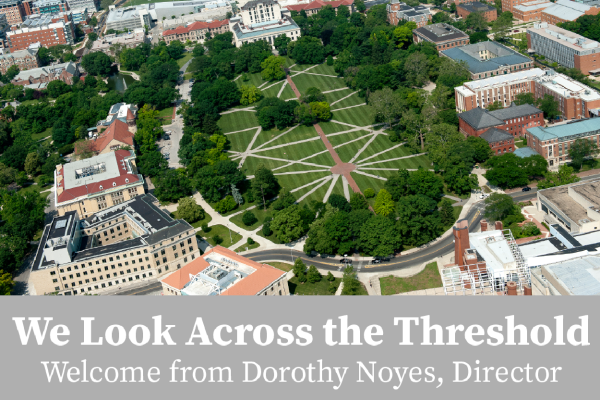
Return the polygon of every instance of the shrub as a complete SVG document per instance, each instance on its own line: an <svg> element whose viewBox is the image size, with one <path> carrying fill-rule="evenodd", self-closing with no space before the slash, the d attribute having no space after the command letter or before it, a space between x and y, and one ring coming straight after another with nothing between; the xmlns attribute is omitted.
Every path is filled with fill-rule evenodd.
<svg viewBox="0 0 600 400"><path fill-rule="evenodd" d="M254 224L259 221L258 220L257 217L250 211L245 211L242 217L242 221L246 226L250 226Z"/></svg>
<svg viewBox="0 0 600 400"><path fill-rule="evenodd" d="M332 66L334 64L334 60L332 56L330 54L327 58L327 64L328 66Z"/></svg>
<svg viewBox="0 0 600 400"><path fill-rule="evenodd" d="M335 277L333 276L331 272L328 272L327 277L326 275L326 280L330 282L331 282L335 281Z"/></svg>
<svg viewBox="0 0 600 400"><path fill-rule="evenodd" d="M256 243L255 242L251 237L248 237L247 242L248 245L252 245Z"/></svg>
<svg viewBox="0 0 600 400"><path fill-rule="evenodd" d="M311 283L316 283L320 281L321 281L322 277L317 268L313 265L311 265L308 270L307 277L308 282Z"/></svg>
<svg viewBox="0 0 600 400"><path fill-rule="evenodd" d="M230 194L223 199L218 202L215 207L216 211L222 214L226 213L234 209L238 206L234 199Z"/></svg>
<svg viewBox="0 0 600 400"><path fill-rule="evenodd" d="M207 233L211 231L211 227L208 226L208 224L203 224L202 223L201 228L203 232Z"/></svg>
<svg viewBox="0 0 600 400"><path fill-rule="evenodd" d="M300 272L300 273L297 277L299 282L301 283L305 283L307 281L307 277L305 273L304 272Z"/></svg>
<svg viewBox="0 0 600 400"><path fill-rule="evenodd" d="M337 287L333 281L330 281L329 287L328 288L328 292L333 295L334 294L336 293L338 286Z"/></svg>
<svg viewBox="0 0 600 400"><path fill-rule="evenodd" d="M270 226L272 218L270 217L266 217L263 224L262 231L263 235L267 237L271 235L272 233Z"/></svg>
<svg viewBox="0 0 600 400"><path fill-rule="evenodd" d="M373 198L375 195L375 191L371 188L367 188L364 192L365 197L368 198Z"/></svg>
<svg viewBox="0 0 600 400"><path fill-rule="evenodd" d="M214 237L213 235L213 240L216 246L217 245L221 245L219 244L223 243L224 239L219 236L220 235L215 235Z"/></svg>
<svg viewBox="0 0 600 400"><path fill-rule="evenodd" d="M60 155L66 155L72 153L74 149L74 145L72 144L66 144L58 149L59 156Z"/></svg>

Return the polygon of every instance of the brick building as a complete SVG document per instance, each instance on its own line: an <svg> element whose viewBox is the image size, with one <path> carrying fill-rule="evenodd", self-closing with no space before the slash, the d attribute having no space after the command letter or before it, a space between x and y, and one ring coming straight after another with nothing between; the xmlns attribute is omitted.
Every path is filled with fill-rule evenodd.
<svg viewBox="0 0 600 400"><path fill-rule="evenodd" d="M31 3L32 9L33 14L55 14L61 12L65 12L69 10L66 0L38 0Z"/></svg>
<svg viewBox="0 0 600 400"><path fill-rule="evenodd" d="M133 140L134 134L130 132L128 124L116 118L108 127L100 132L98 136L90 139L92 143L90 150L96 155L104 154L128 147L130 148L134 148L134 144Z"/></svg>
<svg viewBox="0 0 600 400"><path fill-rule="evenodd" d="M163 295L211 296L230 295L253 296L284 296L289 295L289 291L286 272L275 268L267 264L262 264L237 254L233 251L220 246L216 246L180 269L176 270L161 280L163 288Z"/></svg>
<svg viewBox="0 0 600 400"><path fill-rule="evenodd" d="M570 161L568 154L570 147L576 139L582 139L590 140L599 145L600 143L600 118L591 118L591 119L575 121L565 124L555 126L530 128L526 131L527 146L545 158L552 169L556 169L560 165Z"/></svg>
<svg viewBox="0 0 600 400"><path fill-rule="evenodd" d="M425 41L431 42L436 45L438 52L448 49L469 44L469 35L450 25L445 23L439 23L437 24L427 25L413 30L413 39L414 43L419 43Z"/></svg>
<svg viewBox="0 0 600 400"><path fill-rule="evenodd" d="M532 0L502 0L502 11L509 11L513 13L514 15L514 9L515 7L527 2L529 2Z"/></svg>
<svg viewBox="0 0 600 400"><path fill-rule="evenodd" d="M457 5L456 13L462 18L466 19L469 14L477 12L482 13L487 21L490 22L497 20L497 12L496 8L489 5L478 2L470 2L468 3L462 3Z"/></svg>
<svg viewBox="0 0 600 400"><path fill-rule="evenodd" d="M114 207L95 213L87 218L81 218L75 210L53 218L52 222L45 227L31 267L30 282L38 295L53 293L64 295L101 294L106 291L127 284L143 282L154 283L159 278L186 265L200 255L194 228L183 220L173 220L168 213L160 209L156 198L149 194L141 194Z"/></svg>
<svg viewBox="0 0 600 400"><path fill-rule="evenodd" d="M491 111L478 107L468 111L459 114L459 131L466 136L480 136L488 130L492 128L496 128L504 131L513 137L517 138L525 135L528 128L540 126L544 126L543 112L532 105L526 104L518 106L512 103L510 107Z"/></svg>
<svg viewBox="0 0 600 400"><path fill-rule="evenodd" d="M496 155L501 155L506 153L510 153L514 152L515 148L514 143L514 137L505 131L497 128L490 128L481 135L480 137L487 141L495 156Z"/></svg>
<svg viewBox="0 0 600 400"><path fill-rule="evenodd" d="M541 13L541 21L544 22L555 25L560 22L574 21L584 15L597 15L600 11L599 7L585 5L569 0L559 0L551 6L545 9Z"/></svg>
<svg viewBox="0 0 600 400"><path fill-rule="evenodd" d="M299 14L303 9L306 13L308 17L319 12L322 8L326 6L330 6L337 12L338 7L343 5L347 7L351 13L355 11L354 4L354 0L342 0L326 1L316 0L311 2L303 4L286 5L285 7L290 11L297 11Z"/></svg>
<svg viewBox="0 0 600 400"><path fill-rule="evenodd" d="M12 50L22 50L28 48L31 44L39 42L42 46L47 48L59 44L70 45L74 45L75 31L74 26L70 19L71 13L60 13L58 14L45 14L29 17L19 26L13 26L10 31L6 33L8 46Z"/></svg>
<svg viewBox="0 0 600 400"><path fill-rule="evenodd" d="M465 62L471 74L471 79L475 80L494 76L503 75L519 71L527 70L533 67L533 61L529 58L521 54L514 50L493 41L487 41L460 47L456 47L441 51L440 55L450 58L458 62L461 61Z"/></svg>
<svg viewBox="0 0 600 400"><path fill-rule="evenodd" d="M15 76L11 82L16 85L24 86L34 84L43 84L37 87L43 88L50 82L56 80L60 80L69 85L73 85L73 78L79 76L80 74L76 64L72 62L68 62L66 63L58 64L21 71Z"/></svg>
<svg viewBox="0 0 600 400"><path fill-rule="evenodd" d="M23 4L21 0L0 0L0 13L6 15L7 20L10 25L19 24L24 21L26 14Z"/></svg>
<svg viewBox="0 0 600 400"><path fill-rule="evenodd" d="M391 25L398 25L399 21L408 21L415 22L418 28L425 26L432 20L432 15L428 7L422 6L412 7L398 0L393 0L387 5L388 21Z"/></svg>
<svg viewBox="0 0 600 400"><path fill-rule="evenodd" d="M542 11L555 4L547 0L536 0L522 3L518 5L513 8L513 16L519 20L526 22L533 21L541 21Z"/></svg>
<svg viewBox="0 0 600 400"><path fill-rule="evenodd" d="M40 60L38 56L38 49L25 49L27 50L22 50L11 53L1 54L0 57L0 72L5 75L7 71L12 65L17 65L20 71L32 69L36 68L40 66Z"/></svg>
<svg viewBox="0 0 600 400"><path fill-rule="evenodd" d="M597 41L591 40L569 31L547 23L538 23L532 28L527 28L527 34L528 48L534 50L538 55L542 55L548 59L568 68L575 68L587 75L592 71L600 72L600 45Z"/></svg>
<svg viewBox="0 0 600 400"><path fill-rule="evenodd" d="M171 41L178 40L184 43L189 40L195 43L203 43L208 33L213 37L217 34L228 32L230 28L229 25L229 20L225 20L221 21L217 21L207 22L199 21L191 24L186 27L180 26L174 29L164 31L162 34L167 46Z"/></svg>

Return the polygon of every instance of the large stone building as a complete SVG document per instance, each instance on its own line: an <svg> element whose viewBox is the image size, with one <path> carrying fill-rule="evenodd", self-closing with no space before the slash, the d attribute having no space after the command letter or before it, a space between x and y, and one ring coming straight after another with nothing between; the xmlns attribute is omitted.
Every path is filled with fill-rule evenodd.
<svg viewBox="0 0 600 400"><path fill-rule="evenodd" d="M96 155L104 154L124 148L134 149L134 143L133 139L134 135L129 129L128 124L116 118L107 128L103 130L96 136L90 139L91 144L90 149Z"/></svg>
<svg viewBox="0 0 600 400"><path fill-rule="evenodd" d="M527 34L528 48L534 50L536 54L541 55L548 59L568 68L575 68L587 76L591 71L600 72L600 44L596 41L584 37L569 31L547 23L538 23L532 28L527 28Z"/></svg>
<svg viewBox="0 0 600 400"><path fill-rule="evenodd" d="M432 20L432 15L429 8L421 6L412 7L398 0L392 0L387 6L388 22L392 25L398 25L399 21L404 21L415 22L418 28L425 26Z"/></svg>
<svg viewBox="0 0 600 400"><path fill-rule="evenodd" d="M526 129L527 146L542 156L548 161L550 168L555 169L560 165L570 161L569 150L574 141L578 139L585 139L600 145L600 118L593 118L560 125L547 127L542 126Z"/></svg>
<svg viewBox="0 0 600 400"><path fill-rule="evenodd" d="M574 119L587 118L599 114L600 102L600 94L595 90L567 76L557 73L553 70L542 70L538 68L506 75L501 75L478 81L467 82L455 89L457 112L463 112L478 107L485 108L491 103L498 101L507 107L515 100L517 95L523 93L532 93L536 99L541 98L548 94L554 97L559 104L559 111L565 119Z"/></svg>
<svg viewBox="0 0 600 400"><path fill-rule="evenodd" d="M230 3L216 3L219 7L211 8L205 8L201 9L201 12L189 14L185 14L177 17L176 18L166 19L161 22L164 30L174 29L181 26L185 27L192 23L200 21L205 22L211 22L215 20L223 20L227 19L227 14L230 13L233 15L233 10Z"/></svg>
<svg viewBox="0 0 600 400"><path fill-rule="evenodd" d="M132 30L139 28L152 27L152 19L148 11L144 8L126 7L128 8L117 9L113 5L106 19L106 30L125 31Z"/></svg>
<svg viewBox="0 0 600 400"><path fill-rule="evenodd" d="M514 7L512 12L514 17L525 22L534 21L540 21L542 17L542 12L547 8L555 4L547 0L535 0L522 3Z"/></svg>
<svg viewBox="0 0 600 400"><path fill-rule="evenodd" d="M122 122L126 124L129 130L134 131L136 123L138 108L136 105L132 104L120 103L116 103L109 109L108 116L103 120L98 121L97 126L99 130L101 130L110 125L116 120L120 120Z"/></svg>
<svg viewBox="0 0 600 400"><path fill-rule="evenodd" d="M515 149L514 141L514 137L505 131L501 129L495 128L490 128L483 133L480 137L484 139L489 145L492 150L494 155L500 155L513 152Z"/></svg>
<svg viewBox="0 0 600 400"><path fill-rule="evenodd" d="M28 15L25 11L22 0L0 0L0 14L4 14L9 24L12 25L19 24L24 21L26 15Z"/></svg>
<svg viewBox="0 0 600 400"><path fill-rule="evenodd" d="M533 67L533 61L529 58L521 54L514 50L493 41L487 41L460 47L456 47L441 51L440 55L447 57L458 62L463 61L466 63L471 75L471 79L475 80L493 76L509 74L514 72L526 70Z"/></svg>
<svg viewBox="0 0 600 400"><path fill-rule="evenodd" d="M195 43L204 43L205 40L208 33L213 37L218 34L228 32L230 28L230 20L224 20L222 21L218 21L206 22L200 21L192 23L187 26L181 26L174 29L167 30L162 33L164 39L167 45L173 41L178 40L184 43L188 40Z"/></svg>
<svg viewBox="0 0 600 400"><path fill-rule="evenodd" d="M427 25L413 30L413 39L414 43L419 43L425 41L431 42L436 45L438 52L448 49L460 46L464 46L470 43L469 35L450 25L445 23L436 23L438 24Z"/></svg>
<svg viewBox="0 0 600 400"><path fill-rule="evenodd" d="M541 21L555 25L560 22L574 21L584 15L596 15L600 12L600 8L595 6L590 6L578 3L578 2L567 0L559 0L553 5L544 9L541 13Z"/></svg>
<svg viewBox="0 0 600 400"><path fill-rule="evenodd" d="M89 50L92 52L100 51L108 55L115 55L117 48L123 49L130 48L134 48L141 44L146 42L146 36L143 28L135 28L131 33L110 34L99 37L98 40L94 41L91 49Z"/></svg>
<svg viewBox="0 0 600 400"><path fill-rule="evenodd" d="M23 86L34 84L43 84L37 88L43 88L50 82L56 80L60 80L69 85L73 85L73 78L80 76L80 74L76 64L72 62L68 62L66 63L58 64L21 71L18 75L15 76L11 82L16 85Z"/></svg>
<svg viewBox="0 0 600 400"><path fill-rule="evenodd" d="M529 104L525 104L518 106L513 103L509 107L492 111L478 107L459 114L459 131L466 136L480 136L488 130L492 128L497 128L514 137L518 138L525 135L528 128L544 126L543 112L539 109Z"/></svg>
<svg viewBox="0 0 600 400"><path fill-rule="evenodd" d="M16 51L12 53L0 54L0 72L5 75L7 71L12 65L16 65L20 71L32 69L36 68L40 66L40 60L38 54L38 49L27 49L25 50Z"/></svg>
<svg viewBox="0 0 600 400"><path fill-rule="evenodd" d="M469 14L474 13L480 13L484 15L485 19L489 22L495 21L497 18L497 12L496 8L486 4L474 1L476 2L461 3L457 5L457 15L466 20Z"/></svg>
<svg viewBox="0 0 600 400"><path fill-rule="evenodd" d="M237 254L233 251L220 246L216 246L208 251L203 255L181 268L176 270L161 280L163 288L163 295L213 296L226 295L258 296L282 296L289 295L287 273L266 264L262 264Z"/></svg>
<svg viewBox="0 0 600 400"><path fill-rule="evenodd" d="M290 5L287 5L284 7L290 11L296 11L299 13L303 11L309 16L318 13L323 7L327 6L331 6L336 12L340 6L346 6L350 13L355 12L354 4L354 0L337 0L329 1L316 0L306 3L302 3ZM398 0L392 0L393 2Z"/></svg>
<svg viewBox="0 0 600 400"><path fill-rule="evenodd" d="M71 211L56 217L44 229L31 269L30 281L37 295L48 293L56 293L60 295L102 294L102 292L142 281L155 282L158 278L181 267L200 256L193 226L182 220L173 220L168 213L158 208L158 200L147 193L113 207L81 219L76 211Z"/></svg>
<svg viewBox="0 0 600 400"><path fill-rule="evenodd" d="M7 43L11 50L22 50L27 48L31 45L37 43L46 48L60 44L67 45L73 45L75 38L75 29L70 17L71 13L61 13L57 14L38 14L30 16L19 26L15 26L11 27L11 31L7 32Z"/></svg>
<svg viewBox="0 0 600 400"><path fill-rule="evenodd" d="M236 46L241 47L243 43L248 43L263 40L273 45L276 37L284 34L294 41L298 39L301 35L301 31L299 27L291 17L289 10L281 8L277 0L250 0L240 6L240 14L230 19L230 29L233 33Z"/></svg>
<svg viewBox="0 0 600 400"><path fill-rule="evenodd" d="M76 211L83 219L95 213L119 204L145 193L143 175L138 174L133 150L118 150L90 158L62 165L57 165L55 173L55 203L59 216L71 211Z"/></svg>

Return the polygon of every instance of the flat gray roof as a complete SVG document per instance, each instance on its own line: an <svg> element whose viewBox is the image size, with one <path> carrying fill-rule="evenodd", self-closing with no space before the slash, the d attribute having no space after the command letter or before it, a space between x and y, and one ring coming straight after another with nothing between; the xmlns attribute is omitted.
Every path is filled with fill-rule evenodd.
<svg viewBox="0 0 600 400"><path fill-rule="evenodd" d="M64 170L64 186L66 190L73 188L114 178L120 176L119 167L114 151L106 154L99 155L91 158L68 163L63 166ZM84 173L89 170L90 174Z"/></svg>

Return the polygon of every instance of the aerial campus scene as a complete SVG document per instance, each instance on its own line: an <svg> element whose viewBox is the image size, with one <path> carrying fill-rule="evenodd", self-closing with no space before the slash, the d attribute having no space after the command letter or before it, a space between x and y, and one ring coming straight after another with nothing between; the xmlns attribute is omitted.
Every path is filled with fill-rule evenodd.
<svg viewBox="0 0 600 400"><path fill-rule="evenodd" d="M148 3L144 0L0 0L0 218L0 295L139 295L162 296L223 295L287 296L292 295L600 295L600 255L600 81L600 1L537 0L481 2L397 0L200 0Z"/></svg>

